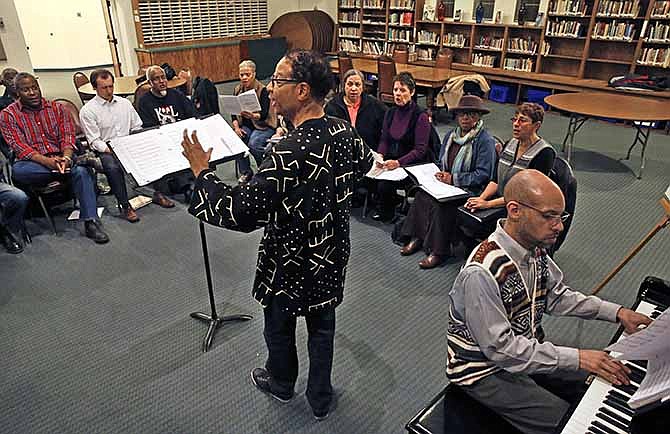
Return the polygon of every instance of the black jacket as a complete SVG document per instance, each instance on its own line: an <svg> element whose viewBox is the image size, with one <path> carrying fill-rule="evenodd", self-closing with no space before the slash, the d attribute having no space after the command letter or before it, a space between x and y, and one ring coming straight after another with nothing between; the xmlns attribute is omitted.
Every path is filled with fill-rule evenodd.
<svg viewBox="0 0 670 434"><path fill-rule="evenodd" d="M359 134L370 148L376 151L378 147L379 141L381 135L384 117L387 106L374 97L364 93L361 97L361 103L356 120L356 124L354 126ZM326 114L351 122L348 111L343 99L344 95L341 92L328 102L325 108Z"/></svg>

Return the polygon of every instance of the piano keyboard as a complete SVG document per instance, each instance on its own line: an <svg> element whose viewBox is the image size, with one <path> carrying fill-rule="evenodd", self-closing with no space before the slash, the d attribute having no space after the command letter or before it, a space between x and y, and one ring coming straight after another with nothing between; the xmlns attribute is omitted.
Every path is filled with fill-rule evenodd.
<svg viewBox="0 0 670 434"><path fill-rule="evenodd" d="M565 434L626 434L630 432L630 424L634 411L628 406L627 401L636 391L646 372L646 361L622 361L631 371L629 385L616 386L596 376L561 432ZM635 310L654 319L662 313L656 305L643 300ZM626 336L622 334L619 340Z"/></svg>

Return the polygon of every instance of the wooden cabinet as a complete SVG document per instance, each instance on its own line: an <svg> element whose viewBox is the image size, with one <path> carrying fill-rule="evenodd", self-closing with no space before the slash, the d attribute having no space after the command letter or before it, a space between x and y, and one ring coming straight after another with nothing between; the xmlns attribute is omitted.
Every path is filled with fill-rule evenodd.
<svg viewBox="0 0 670 434"><path fill-rule="evenodd" d="M666 73L670 65L670 0L550 0L547 6L546 19L542 26L506 24L422 20L424 0L338 0L338 48L353 54L368 55L391 54L396 43L409 45L410 61L433 66L436 53L441 47L450 48L454 54L452 67L485 73L495 70L519 71L580 79L608 80L611 76L629 73Z"/></svg>

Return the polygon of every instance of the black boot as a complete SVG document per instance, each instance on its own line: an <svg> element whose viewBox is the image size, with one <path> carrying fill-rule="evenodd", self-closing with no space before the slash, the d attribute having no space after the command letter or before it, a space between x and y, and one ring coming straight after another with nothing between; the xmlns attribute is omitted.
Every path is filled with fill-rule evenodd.
<svg viewBox="0 0 670 434"><path fill-rule="evenodd" d="M96 220L87 220L85 223L85 231L86 237L92 239L95 243L99 244L103 244L109 242L109 237L102 229L100 222Z"/></svg>
<svg viewBox="0 0 670 434"><path fill-rule="evenodd" d="M5 247L8 253L13 254L17 254L23 252L23 247L16 236L6 227L0 224L0 239L2 243Z"/></svg>

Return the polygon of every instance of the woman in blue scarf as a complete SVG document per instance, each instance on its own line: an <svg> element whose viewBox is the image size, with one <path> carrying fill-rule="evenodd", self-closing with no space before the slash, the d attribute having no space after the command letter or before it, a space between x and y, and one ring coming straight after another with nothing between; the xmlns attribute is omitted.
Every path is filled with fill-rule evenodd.
<svg viewBox="0 0 670 434"><path fill-rule="evenodd" d="M434 175L440 181L466 190L475 195L480 193L493 176L497 157L494 139L484 127L481 116L489 112L479 97L467 95L462 97L457 107L451 109L456 115L458 127L445 137L436 163L441 170ZM402 228L402 236L409 241L400 251L403 256L410 255L422 249L426 252L427 256L418 263L421 269L433 268L442 263L451 253L452 242L458 239L456 220L458 206L462 205L464 201L439 202L427 193L419 189Z"/></svg>

